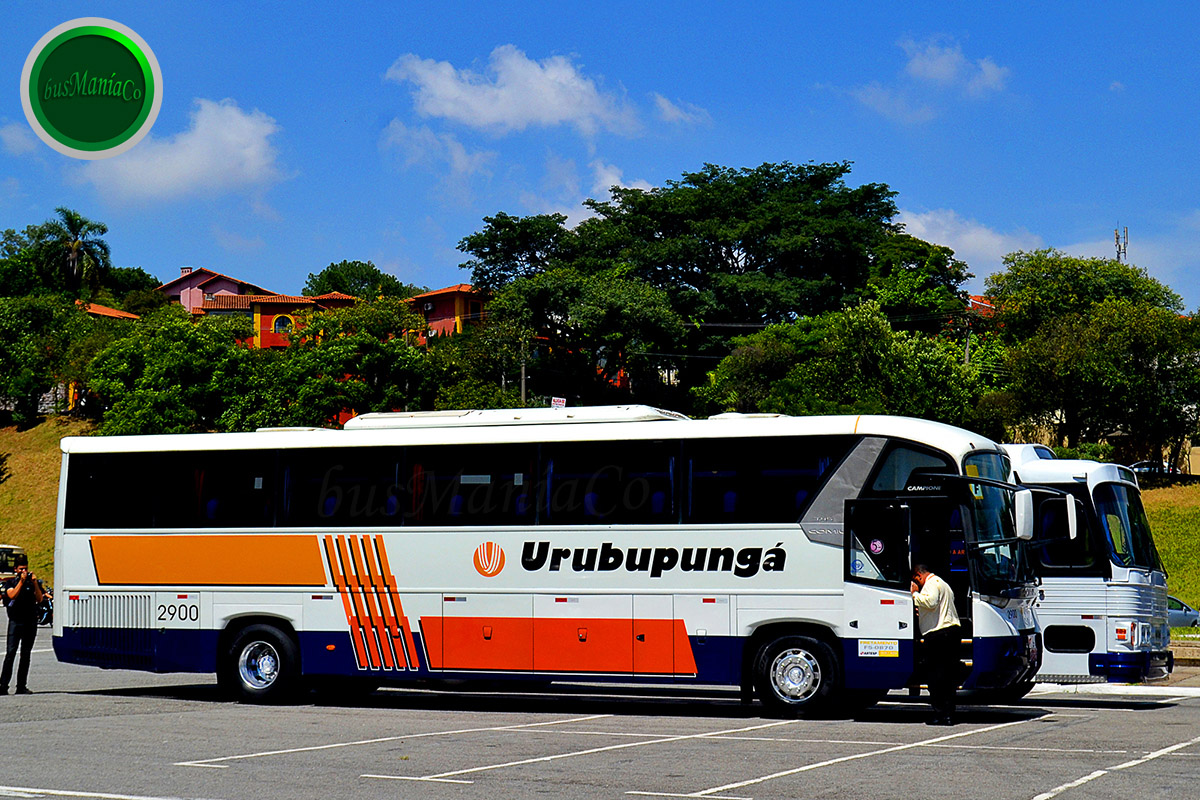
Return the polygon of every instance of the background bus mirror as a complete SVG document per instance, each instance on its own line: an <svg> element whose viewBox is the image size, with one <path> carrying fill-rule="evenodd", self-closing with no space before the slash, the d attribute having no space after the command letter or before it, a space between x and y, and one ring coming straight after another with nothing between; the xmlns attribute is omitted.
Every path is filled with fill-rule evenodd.
<svg viewBox="0 0 1200 800"><path fill-rule="evenodd" d="M1077 539L1078 529L1077 500L1072 497L1066 498L1068 537L1071 540Z"/></svg>
<svg viewBox="0 0 1200 800"><path fill-rule="evenodd" d="M1014 496L1015 518L1016 537L1023 540L1032 540L1034 528L1034 509L1033 492L1027 489L1017 491Z"/></svg>

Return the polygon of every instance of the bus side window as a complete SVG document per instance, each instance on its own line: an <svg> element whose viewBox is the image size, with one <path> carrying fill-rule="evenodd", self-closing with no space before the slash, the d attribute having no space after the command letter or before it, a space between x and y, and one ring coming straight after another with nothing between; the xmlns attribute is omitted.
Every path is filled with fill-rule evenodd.
<svg viewBox="0 0 1200 800"><path fill-rule="evenodd" d="M408 499L403 525L528 525L534 522L534 506L529 500L529 493L536 488L534 478L537 461L537 448L533 444L487 445L482 444L435 447L406 447L405 489Z"/></svg>
<svg viewBox="0 0 1200 800"><path fill-rule="evenodd" d="M543 510L542 522L557 524L670 524L678 522L678 506L675 500L675 478L679 444L674 441L624 441L620 442L580 442L567 445L549 444L543 448L544 476L540 499Z"/></svg>

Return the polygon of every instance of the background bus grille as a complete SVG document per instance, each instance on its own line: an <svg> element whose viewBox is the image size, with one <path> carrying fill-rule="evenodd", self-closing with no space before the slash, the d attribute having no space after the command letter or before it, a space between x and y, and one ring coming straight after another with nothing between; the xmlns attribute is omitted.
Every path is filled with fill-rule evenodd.
<svg viewBox="0 0 1200 800"><path fill-rule="evenodd" d="M96 628L149 629L154 627L153 614L153 597L149 594L97 594L73 597L69 600L68 615L64 621L68 627L92 629Z"/></svg>

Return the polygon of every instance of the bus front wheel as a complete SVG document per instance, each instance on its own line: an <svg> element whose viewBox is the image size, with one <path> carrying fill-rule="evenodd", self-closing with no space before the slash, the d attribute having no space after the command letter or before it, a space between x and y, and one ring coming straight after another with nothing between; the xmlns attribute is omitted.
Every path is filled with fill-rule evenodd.
<svg viewBox="0 0 1200 800"><path fill-rule="evenodd" d="M826 709L834 695L838 680L838 662L830 646L816 639L803 636L785 636L767 642L759 649L755 662L754 678L756 691L764 705L773 713L791 716L802 713L813 713Z"/></svg>
<svg viewBox="0 0 1200 800"><path fill-rule="evenodd" d="M238 634L225 657L223 682L232 688L240 701L256 703L282 702L293 696L299 683L299 658L297 646L289 635L270 625L257 624L249 626Z"/></svg>

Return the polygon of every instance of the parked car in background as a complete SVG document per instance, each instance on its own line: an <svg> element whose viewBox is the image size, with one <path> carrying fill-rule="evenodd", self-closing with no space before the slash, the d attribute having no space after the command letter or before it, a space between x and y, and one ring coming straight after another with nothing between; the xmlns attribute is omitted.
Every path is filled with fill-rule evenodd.
<svg viewBox="0 0 1200 800"><path fill-rule="evenodd" d="M1179 470L1165 462L1141 461L1133 464L1130 468L1136 473L1148 473L1177 474Z"/></svg>
<svg viewBox="0 0 1200 800"><path fill-rule="evenodd" d="M1173 596L1168 596L1168 623L1172 628L1185 627L1195 627L1200 626L1200 612Z"/></svg>

